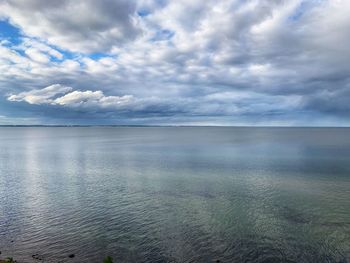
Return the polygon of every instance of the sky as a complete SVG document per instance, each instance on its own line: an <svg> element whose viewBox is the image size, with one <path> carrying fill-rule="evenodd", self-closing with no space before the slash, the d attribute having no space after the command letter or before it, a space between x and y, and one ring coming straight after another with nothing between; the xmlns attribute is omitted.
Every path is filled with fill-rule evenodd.
<svg viewBox="0 0 350 263"><path fill-rule="evenodd" d="M175 125L292 126L350 126L350 0L344 0L121 0L0 0L0 125L89 125Z"/></svg>

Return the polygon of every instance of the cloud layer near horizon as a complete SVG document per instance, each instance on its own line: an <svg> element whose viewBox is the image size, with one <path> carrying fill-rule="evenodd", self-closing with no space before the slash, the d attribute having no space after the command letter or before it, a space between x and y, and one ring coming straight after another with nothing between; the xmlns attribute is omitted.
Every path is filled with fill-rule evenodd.
<svg viewBox="0 0 350 263"><path fill-rule="evenodd" d="M350 39L350 2L345 0L294 0L274 1L254 0L246 1L232 0L186 1L146 0L134 1L122 0L80 1L0 0L0 60L0 121L4 123L21 122L80 124L202 124L241 125L350 125L350 50L347 46Z"/></svg>

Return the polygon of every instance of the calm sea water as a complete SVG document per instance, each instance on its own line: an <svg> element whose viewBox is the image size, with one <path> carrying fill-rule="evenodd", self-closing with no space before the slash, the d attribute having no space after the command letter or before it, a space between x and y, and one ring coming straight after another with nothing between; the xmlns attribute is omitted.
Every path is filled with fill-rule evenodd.
<svg viewBox="0 0 350 263"><path fill-rule="evenodd" d="M239 262L350 262L350 129L334 128L157 128L0 128L0 249L3 257L11 256L24 262L35 262L31 255L38 254L47 262L101 262L105 256L110 255L118 262ZM76 254L74 259L67 258L70 253Z"/></svg>

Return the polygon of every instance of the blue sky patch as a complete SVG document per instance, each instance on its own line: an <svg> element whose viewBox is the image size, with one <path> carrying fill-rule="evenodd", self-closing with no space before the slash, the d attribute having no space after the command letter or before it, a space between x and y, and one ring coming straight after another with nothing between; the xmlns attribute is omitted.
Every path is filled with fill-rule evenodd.
<svg viewBox="0 0 350 263"><path fill-rule="evenodd" d="M21 35L20 30L16 27L12 26L7 20L0 20L0 39L5 39L9 40L12 44L19 44L21 41Z"/></svg>
<svg viewBox="0 0 350 263"><path fill-rule="evenodd" d="M170 40L175 34L176 33L172 31L167 29L165 29L157 31L155 35L151 40L152 41L161 41Z"/></svg>

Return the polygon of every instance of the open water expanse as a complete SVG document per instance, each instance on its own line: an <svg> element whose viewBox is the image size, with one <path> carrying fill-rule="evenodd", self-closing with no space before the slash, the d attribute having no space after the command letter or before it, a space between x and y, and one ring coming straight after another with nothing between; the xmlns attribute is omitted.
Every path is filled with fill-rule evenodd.
<svg viewBox="0 0 350 263"><path fill-rule="evenodd" d="M31 255L36 255L45 262L85 262L100 263L107 254L117 262L232 262L350 262L350 128L243 128L213 127L2 127L0 131L0 257L12 256L20 262L37 262ZM68 258L68 254L75 254L74 258Z"/></svg>

